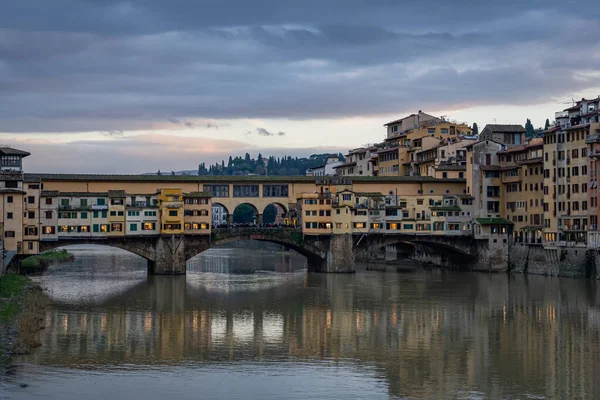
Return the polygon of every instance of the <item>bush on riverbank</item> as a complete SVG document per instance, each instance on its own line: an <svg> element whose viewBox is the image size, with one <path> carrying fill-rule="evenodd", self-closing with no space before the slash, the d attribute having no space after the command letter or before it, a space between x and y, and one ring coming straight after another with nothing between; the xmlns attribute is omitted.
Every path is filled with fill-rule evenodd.
<svg viewBox="0 0 600 400"><path fill-rule="evenodd" d="M42 271L48 267L51 263L70 261L74 260L74 256L66 250L52 250L42 254L28 257L21 262L21 267L25 273L37 272Z"/></svg>
<svg viewBox="0 0 600 400"><path fill-rule="evenodd" d="M18 302L14 299L23 293L26 287L31 281L26 277L18 275L9 274L0 276L0 321L7 322L14 318L19 310Z"/></svg>
<svg viewBox="0 0 600 400"><path fill-rule="evenodd" d="M1 339L12 343L0 343L0 348L15 354L27 354L34 348L40 346L39 332L43 327L45 309L49 302L41 287L33 283L29 278L19 275L8 274L0 277L0 322L6 326L12 326L16 328L16 334L0 335Z"/></svg>

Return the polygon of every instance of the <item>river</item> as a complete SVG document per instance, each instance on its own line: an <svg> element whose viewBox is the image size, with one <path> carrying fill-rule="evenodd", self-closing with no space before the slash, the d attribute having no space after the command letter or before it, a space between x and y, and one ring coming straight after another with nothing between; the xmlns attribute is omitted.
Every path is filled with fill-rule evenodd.
<svg viewBox="0 0 600 400"><path fill-rule="evenodd" d="M147 277L145 260L120 250L103 247L73 247L76 261L53 266L39 279L53 301L46 314L46 329L41 332L42 346L31 355L14 358L16 369L0 378L0 399L283 399L385 399L389 398L548 399L600 398L600 287L591 281L535 276L452 272L428 269L413 273L377 272L362 269L352 275L307 274L304 258L274 246L212 249L189 262L187 277Z"/></svg>

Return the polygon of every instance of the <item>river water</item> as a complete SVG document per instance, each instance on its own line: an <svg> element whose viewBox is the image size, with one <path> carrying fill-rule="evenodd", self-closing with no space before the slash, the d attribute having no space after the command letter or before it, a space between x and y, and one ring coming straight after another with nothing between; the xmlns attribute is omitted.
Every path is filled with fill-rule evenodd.
<svg viewBox="0 0 600 400"><path fill-rule="evenodd" d="M534 276L448 272L435 270L407 273L360 271L353 275L306 274L304 258L275 247L212 249L190 262L186 277L147 277L145 260L119 250L102 247L72 247L76 261L53 266L39 279L53 301L46 314L46 329L41 332L43 345L31 355L15 358L16 369L0 378L0 399L300 399L385 399L389 398L548 399L600 398L600 288L590 281Z"/></svg>

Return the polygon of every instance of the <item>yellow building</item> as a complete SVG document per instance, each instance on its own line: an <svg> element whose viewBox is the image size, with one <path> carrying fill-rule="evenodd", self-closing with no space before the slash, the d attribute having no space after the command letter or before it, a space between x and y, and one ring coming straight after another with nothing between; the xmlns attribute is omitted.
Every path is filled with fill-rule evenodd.
<svg viewBox="0 0 600 400"><path fill-rule="evenodd" d="M586 139L589 133L589 125L580 124L575 126L555 127L544 132L544 187L545 201L544 208L545 212L544 221L544 245L549 246L587 246L588 206L588 163Z"/></svg>
<svg viewBox="0 0 600 400"><path fill-rule="evenodd" d="M385 124L387 131L387 137L384 142L383 152L398 151L398 168L395 167L396 156L387 155L385 160L381 159L382 150L379 150L379 176L391 176L398 175L403 176L417 174L426 176L435 174L429 171L429 165L422 166L413 164L422 162L417 159L417 152L431 149L443 143L455 141L464 136L472 136L472 129L466 125L447 121L442 118L437 118L427 114L420 112L407 117ZM384 165L382 161L388 161Z"/></svg>
<svg viewBox="0 0 600 400"><path fill-rule="evenodd" d="M514 242L532 244L541 243L543 224L543 164L542 153L543 143L542 139L532 139L527 145L510 147L498 153L501 170L502 187L501 212L502 216L513 223Z"/></svg>
<svg viewBox="0 0 600 400"><path fill-rule="evenodd" d="M210 193L204 192L190 192L184 194L184 229L186 234L210 234L212 218L212 203Z"/></svg>
<svg viewBox="0 0 600 400"><path fill-rule="evenodd" d="M297 206L298 214L302 223L302 233L311 235L331 234L333 230L332 219L332 193L328 191L321 193L303 193L299 195Z"/></svg>
<svg viewBox="0 0 600 400"><path fill-rule="evenodd" d="M109 200L107 221L110 229L107 236L125 236L125 203L126 195L124 190L108 190L108 196Z"/></svg>
<svg viewBox="0 0 600 400"><path fill-rule="evenodd" d="M40 204L41 184L39 179L28 179L23 185L26 193L24 198L23 223L23 254L38 254L39 249L40 231Z"/></svg>
<svg viewBox="0 0 600 400"><path fill-rule="evenodd" d="M184 231L184 214L183 191L180 189L161 189L158 196L161 226L161 234L182 234Z"/></svg>

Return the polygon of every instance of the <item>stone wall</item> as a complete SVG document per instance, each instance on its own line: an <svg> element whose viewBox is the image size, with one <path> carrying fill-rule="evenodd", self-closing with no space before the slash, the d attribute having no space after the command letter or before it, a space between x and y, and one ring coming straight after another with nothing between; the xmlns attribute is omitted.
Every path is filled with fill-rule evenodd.
<svg viewBox="0 0 600 400"><path fill-rule="evenodd" d="M510 271L514 272L566 277L600 279L600 252L584 248L562 247L547 249L540 245L528 245L517 243L510 246Z"/></svg>

